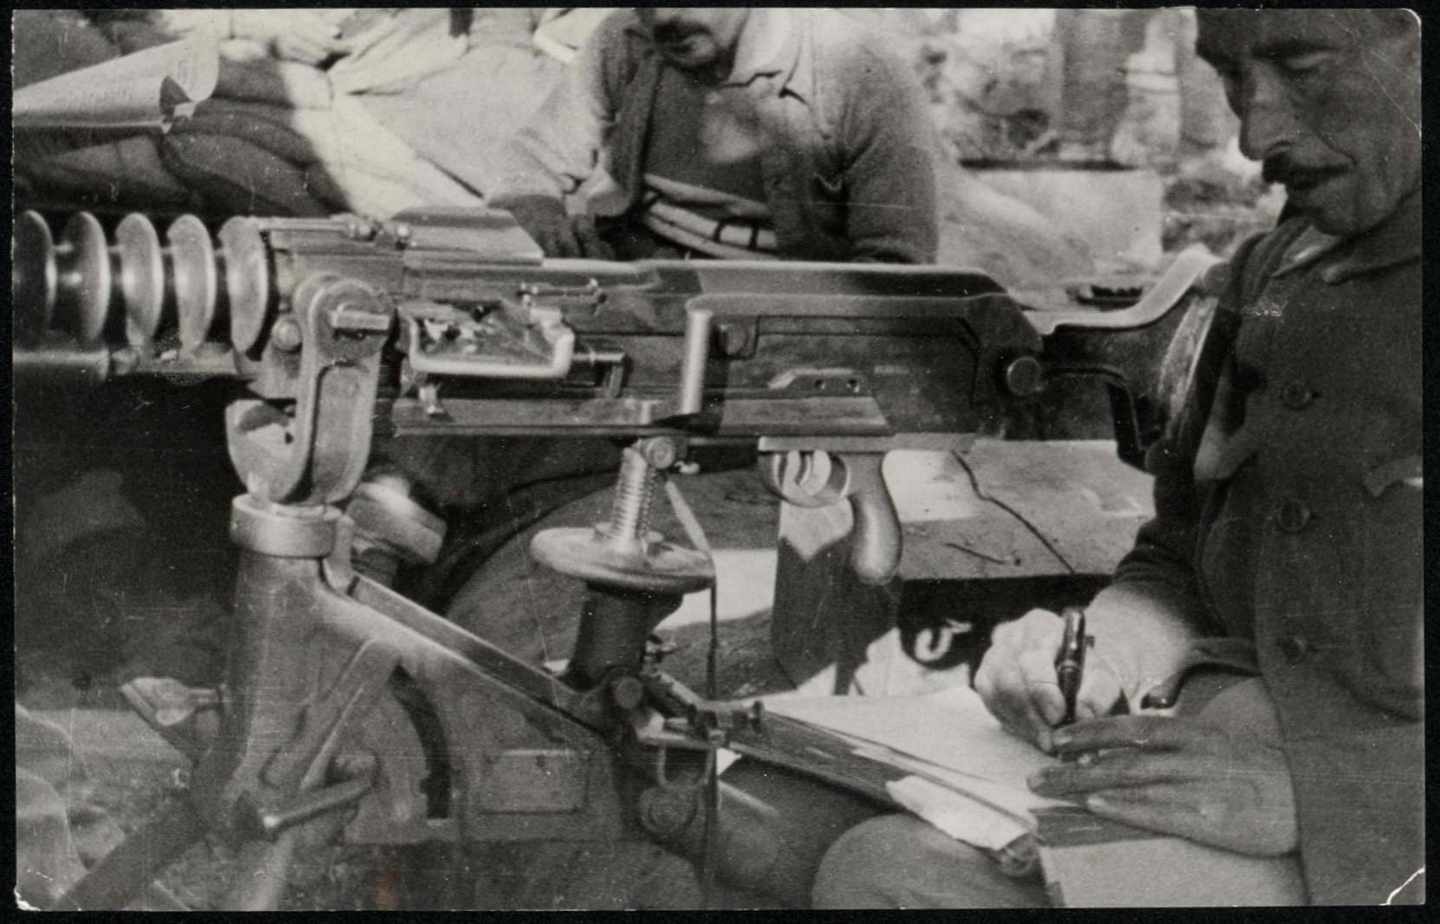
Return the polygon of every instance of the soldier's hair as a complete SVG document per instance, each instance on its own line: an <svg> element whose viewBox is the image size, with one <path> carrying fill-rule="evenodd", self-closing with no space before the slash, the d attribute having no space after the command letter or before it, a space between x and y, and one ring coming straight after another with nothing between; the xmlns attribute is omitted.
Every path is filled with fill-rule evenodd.
<svg viewBox="0 0 1440 924"><path fill-rule="evenodd" d="M1417 12L1411 9L1400 8L1392 9L1382 9L1376 10L1383 18L1391 22L1397 27L1407 31L1419 29L1421 21Z"/></svg>
<svg viewBox="0 0 1440 924"><path fill-rule="evenodd" d="M1414 34L1418 36L1421 21L1418 15L1412 10L1400 8L1377 8L1370 11L1387 32L1399 35L1405 35Z"/></svg>

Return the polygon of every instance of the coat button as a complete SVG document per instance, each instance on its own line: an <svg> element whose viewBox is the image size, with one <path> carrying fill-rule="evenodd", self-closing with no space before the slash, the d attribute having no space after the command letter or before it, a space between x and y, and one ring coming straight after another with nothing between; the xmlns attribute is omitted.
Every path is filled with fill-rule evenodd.
<svg viewBox="0 0 1440 924"><path fill-rule="evenodd" d="M1316 394L1305 382L1296 380L1289 383L1282 390L1281 398L1284 406L1292 410L1301 410L1307 407L1314 401Z"/></svg>
<svg viewBox="0 0 1440 924"><path fill-rule="evenodd" d="M1289 533L1298 533L1306 527L1312 517L1312 513L1309 507L1302 501L1293 498L1289 498L1280 503L1275 514L1275 519L1278 527L1283 531Z"/></svg>
<svg viewBox="0 0 1440 924"><path fill-rule="evenodd" d="M1282 655L1289 664L1297 664L1304 660L1312 648L1307 639L1300 635L1287 635L1277 639L1276 644Z"/></svg>

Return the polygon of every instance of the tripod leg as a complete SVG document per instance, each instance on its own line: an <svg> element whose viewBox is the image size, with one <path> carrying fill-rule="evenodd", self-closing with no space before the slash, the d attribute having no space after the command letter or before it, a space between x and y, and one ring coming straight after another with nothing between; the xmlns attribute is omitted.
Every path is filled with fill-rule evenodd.
<svg viewBox="0 0 1440 924"><path fill-rule="evenodd" d="M158 873L179 857L191 845L201 838L204 829L200 819L188 802L180 801L173 804L158 817L128 837L54 903L53 910L119 910L151 883Z"/></svg>

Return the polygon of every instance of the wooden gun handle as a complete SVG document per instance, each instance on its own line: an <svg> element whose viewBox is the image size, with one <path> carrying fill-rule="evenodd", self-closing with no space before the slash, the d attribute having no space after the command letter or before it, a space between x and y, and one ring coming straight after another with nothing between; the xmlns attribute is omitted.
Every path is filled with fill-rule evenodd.
<svg viewBox="0 0 1440 924"><path fill-rule="evenodd" d="M848 475L846 491L854 516L850 562L852 568L863 583L870 585L881 585L892 579L898 569L901 551L901 534L898 513L882 474L884 453L842 454L843 462Z"/></svg>

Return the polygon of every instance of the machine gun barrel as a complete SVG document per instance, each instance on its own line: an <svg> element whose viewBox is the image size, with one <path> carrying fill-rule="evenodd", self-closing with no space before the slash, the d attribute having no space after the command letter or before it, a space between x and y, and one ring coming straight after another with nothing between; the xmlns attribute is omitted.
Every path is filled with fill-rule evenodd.
<svg viewBox="0 0 1440 924"><path fill-rule="evenodd" d="M888 438L910 433L973 433L995 428L1004 399L1001 363L1040 352L1040 338L997 283L977 272L933 268L814 264L546 261L506 213L478 210L403 214L382 224L346 215L327 220L231 218L213 239L196 218L183 215L166 229L166 247L149 219L133 213L119 223L109 244L98 220L86 212L69 217L57 239L41 216L29 211L18 216L12 275L17 321L16 367L23 375L96 381L122 374L233 376L267 400L293 399L303 312L326 280L346 280L372 293L385 312L353 311L343 298L325 309L331 327L393 325L380 389L386 426L407 434L553 433L628 436L665 431L737 437L817 435Z"/></svg>

